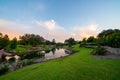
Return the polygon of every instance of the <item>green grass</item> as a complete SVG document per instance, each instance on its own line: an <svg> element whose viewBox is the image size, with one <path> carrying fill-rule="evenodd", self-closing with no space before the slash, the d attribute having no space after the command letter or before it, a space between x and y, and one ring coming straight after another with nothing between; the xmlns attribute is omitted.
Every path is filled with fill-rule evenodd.
<svg viewBox="0 0 120 80"><path fill-rule="evenodd" d="M120 60L116 59L98 59L92 58L90 55L90 51L91 53L92 49L86 48L79 48L78 46L74 46L73 49L79 52L77 52L77 53L67 57L50 61L42 63L43 64L37 64L23 68L19 70L12 72L2 76L0 76L0 80L120 80Z"/></svg>
<svg viewBox="0 0 120 80"><path fill-rule="evenodd" d="M26 48L19 46L18 45L16 49L14 49L18 52L21 51L22 52L26 50Z"/></svg>
<svg viewBox="0 0 120 80"><path fill-rule="evenodd" d="M17 45L16 49L12 49L18 52L21 51L19 52L27 51L25 50L29 47L27 46ZM13 50L11 49L10 49L9 45L7 48L9 50Z"/></svg>

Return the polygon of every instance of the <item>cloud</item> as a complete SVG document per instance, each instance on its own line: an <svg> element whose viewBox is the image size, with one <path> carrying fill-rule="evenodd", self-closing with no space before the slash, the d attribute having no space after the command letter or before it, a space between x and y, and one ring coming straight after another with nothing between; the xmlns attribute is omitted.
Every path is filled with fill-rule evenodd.
<svg viewBox="0 0 120 80"><path fill-rule="evenodd" d="M90 36L98 36L96 35L100 32L99 29L100 26L98 24L94 23L91 23L85 26L82 26L74 27L72 31L72 34L71 34L76 40L80 40L84 38L88 38Z"/></svg>
<svg viewBox="0 0 120 80"><path fill-rule="evenodd" d="M95 23L91 23L87 25L83 26L72 27L71 29L67 29L67 30L63 28L63 27L59 25L53 20L50 20L46 21L35 21L35 23L40 27L38 29L40 30L44 28L44 30L41 30L45 32L41 33L42 34L51 40L51 39L55 38L58 42L64 42L65 39L72 37L76 39L76 40L80 40L84 38L88 38L90 36L95 36L100 32L99 29L100 26L99 25ZM46 34L46 35L43 34L47 33Z"/></svg>
<svg viewBox="0 0 120 80"><path fill-rule="evenodd" d="M57 25L54 20L50 20L46 21L42 22L44 21L36 21L34 22L40 26L45 27L49 30L54 30L57 26Z"/></svg>
<svg viewBox="0 0 120 80"><path fill-rule="evenodd" d="M8 34L11 40L14 36L15 37L19 38L19 36L27 32L29 32L30 28L29 30L30 27L29 26L25 26L25 25L14 22L2 19L0 19L0 32L4 34Z"/></svg>
<svg viewBox="0 0 120 80"><path fill-rule="evenodd" d="M31 33L38 34L49 40L52 40L54 37L56 40L56 42L64 42L65 39L72 37L76 39L76 40L80 40L85 37L88 38L86 37L92 36L96 36L99 32L99 27L100 27L99 25L95 23L91 23L87 25L83 26L72 27L71 29L68 28L66 29L63 27L57 24L58 23L53 20L53 19L45 21L36 20L32 21L31 25L20 24L20 23L15 22L6 20L0 19L0 32L5 33L3 34L7 34L11 37L10 38L16 37L19 38L19 35L22 35L26 33Z"/></svg>
<svg viewBox="0 0 120 80"><path fill-rule="evenodd" d="M69 35L64 28L60 26L53 20L50 20L46 21L34 21L35 25L36 23L38 27L37 27L39 30L39 34L42 30L41 36L42 35L48 39L51 40L54 38L55 38L57 42L64 42L65 39L70 37L69 36Z"/></svg>

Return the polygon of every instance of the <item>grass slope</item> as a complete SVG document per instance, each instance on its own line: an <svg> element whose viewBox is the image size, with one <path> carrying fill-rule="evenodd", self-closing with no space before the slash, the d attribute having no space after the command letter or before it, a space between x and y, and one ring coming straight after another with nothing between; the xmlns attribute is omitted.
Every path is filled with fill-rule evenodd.
<svg viewBox="0 0 120 80"><path fill-rule="evenodd" d="M74 46L74 48L73 49L78 51L80 51L75 54L71 56L64 58L54 60L46 62L41 64L37 64L23 68L14 72L12 72L2 76L0 76L0 80L120 80L120 60L114 59L116 60L104 59L96 59L91 57L89 53L93 50L92 49L84 48L79 48L78 46Z"/></svg>

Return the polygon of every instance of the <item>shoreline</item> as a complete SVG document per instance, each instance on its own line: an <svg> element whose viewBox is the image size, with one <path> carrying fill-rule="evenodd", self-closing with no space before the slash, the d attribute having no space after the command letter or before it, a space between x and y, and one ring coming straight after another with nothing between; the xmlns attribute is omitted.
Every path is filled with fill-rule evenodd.
<svg viewBox="0 0 120 80"><path fill-rule="evenodd" d="M15 71L26 67L38 64L40 64L53 60L55 60L68 57L75 54L76 53L78 52L73 50L72 49L73 52L71 54L64 56L56 58L44 60L40 62L36 62L32 64L24 66L21 68L15 70ZM12 72L13 72L13 71L12 70Z"/></svg>
<svg viewBox="0 0 120 80"><path fill-rule="evenodd" d="M16 66L17 68L17 65L15 66L13 70L11 70L4 74L3 75L16 71L20 69L25 68L29 66L31 66L44 63L50 61L59 59L68 57L75 54L76 52L77 54L77 51L71 50L70 49L71 53L68 54L70 55L62 56L57 58L49 59L45 59L44 61L44 59L39 62L34 62L34 60L32 64L29 64L21 67L19 66L20 67L15 69ZM15 62L14 65L16 63L17 64L19 63ZM29 59L28 60L29 62ZM2 75L1 74L1 76L2 76Z"/></svg>

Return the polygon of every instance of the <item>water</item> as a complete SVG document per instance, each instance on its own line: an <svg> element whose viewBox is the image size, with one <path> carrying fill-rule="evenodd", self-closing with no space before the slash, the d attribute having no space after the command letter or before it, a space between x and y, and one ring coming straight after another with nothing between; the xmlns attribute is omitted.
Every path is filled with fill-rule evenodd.
<svg viewBox="0 0 120 80"><path fill-rule="evenodd" d="M45 53L45 54L44 58L47 59L52 59L61 57L69 55L69 53L68 55L65 51L65 49L56 49L49 52L50 53Z"/></svg>
<svg viewBox="0 0 120 80"><path fill-rule="evenodd" d="M35 57L36 55L37 53L38 55L38 57L36 57L34 59L34 57L33 53L29 53L33 55L29 56L31 55L27 55L30 57L33 56L33 58L29 59L27 59L27 61L32 59L32 62L34 62L30 64L42 62L44 61L53 59L62 57L70 55L71 54L66 53L65 49L53 49L50 51L45 53L45 51L42 51L44 55L41 57L40 58L38 53L39 52L35 53ZM17 62L22 63L26 60L18 60L18 57L20 56L14 55L16 56L14 56L10 55L5 57L9 57L17 59L16 60L16 62L14 61L11 63L8 62L11 67L10 70L13 71L17 69L21 68L25 65L21 64L17 64L19 63ZM1 66L2 64L3 63L0 64ZM25 59L26 59L26 58L25 57ZM26 63L26 65L27 65L27 64Z"/></svg>
<svg viewBox="0 0 120 80"><path fill-rule="evenodd" d="M9 55L4 58L8 60L6 61L10 61L11 58L15 58L15 61L19 61L18 60L22 58L22 59L33 59L33 61L37 62L47 60L58 58L63 57L71 54L66 53L65 49L57 49L55 48L50 51L41 51L44 53L40 54L42 53L38 51L39 52L34 51L36 52L32 52L28 54L29 53L23 53L25 54L21 56L15 55L20 58L18 59L16 59L16 57L12 55L9 56ZM42 56L41 57L41 55L42 55ZM23 57L24 57L25 58L23 58ZM13 61L14 61L14 60L13 59ZM20 61L21 61L22 60L20 60Z"/></svg>

